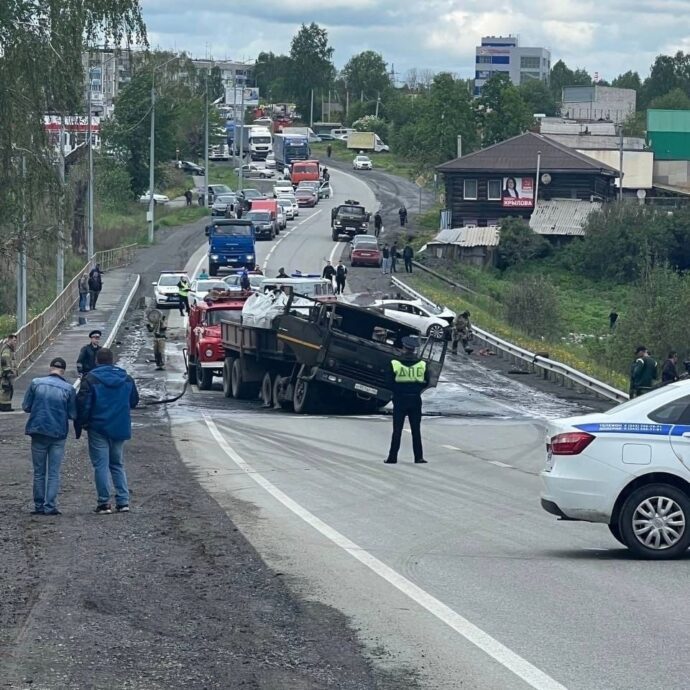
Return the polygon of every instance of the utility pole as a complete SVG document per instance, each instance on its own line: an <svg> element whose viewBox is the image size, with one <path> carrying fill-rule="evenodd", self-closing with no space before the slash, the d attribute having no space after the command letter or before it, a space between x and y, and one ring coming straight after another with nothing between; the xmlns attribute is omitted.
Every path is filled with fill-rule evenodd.
<svg viewBox="0 0 690 690"><path fill-rule="evenodd" d="M380 96L380 92L377 92L377 98L375 112L375 116L377 119L379 114Z"/></svg>
<svg viewBox="0 0 690 690"><path fill-rule="evenodd" d="M205 88L205 142L204 146L205 156L204 179L204 193L206 197L207 206L209 197L208 191L209 177L209 111L208 88L208 70L206 71Z"/></svg>
<svg viewBox="0 0 690 690"><path fill-rule="evenodd" d="M623 181L624 173L623 169L624 159L624 144L623 127L622 122L619 126L619 194L619 202L623 202Z"/></svg>
<svg viewBox="0 0 690 690"><path fill-rule="evenodd" d="M327 113L327 117L326 121L330 122L331 114L331 89L329 89L328 92L328 102Z"/></svg>
<svg viewBox="0 0 690 690"><path fill-rule="evenodd" d="M148 234L148 242L151 246L154 242L154 177L155 155L154 145L155 139L155 68L152 72L151 99L150 141L149 164L149 179Z"/></svg>
<svg viewBox="0 0 690 690"><path fill-rule="evenodd" d="M94 184L93 154L92 137L92 103L91 80L91 69L89 66L89 78L87 115L88 119L87 123L88 149L88 174L89 178L88 185L88 209L87 232L87 261L91 260L94 254L94 194L93 190Z"/></svg>
<svg viewBox="0 0 690 690"><path fill-rule="evenodd" d="M537 207L539 188L540 175L541 155L541 151L537 151L537 155L536 178L535 182L534 195L533 212L535 212Z"/></svg>
<svg viewBox="0 0 690 690"><path fill-rule="evenodd" d="M244 150L244 121L245 117L244 94L245 91L243 83L241 103L240 148L240 155L239 172L238 191L243 189L243 172Z"/></svg>
<svg viewBox="0 0 690 690"><path fill-rule="evenodd" d="M314 90L312 87L311 91L311 95L310 116L310 127L314 128L313 127L313 121L314 101Z"/></svg>
<svg viewBox="0 0 690 690"><path fill-rule="evenodd" d="M64 264L65 258L64 253L65 249L64 244L65 178L65 163L64 140L65 129L64 124L64 114L61 113L60 137L59 150L59 175L61 188L60 189L60 214L58 220L57 259L56 295L58 295L64 290Z"/></svg>
<svg viewBox="0 0 690 690"><path fill-rule="evenodd" d="M17 260L17 299L16 316L17 330L21 329L27 322L27 263L25 237L26 225L26 157L22 154L22 220L18 245Z"/></svg>
<svg viewBox="0 0 690 690"><path fill-rule="evenodd" d="M236 69L233 69L233 151L232 155L233 159L233 164L236 164L237 160L236 151L237 153L237 113L236 86L237 82L236 73Z"/></svg>
<svg viewBox="0 0 690 690"><path fill-rule="evenodd" d="M346 119L349 113L349 90L346 90L346 98L345 113Z"/></svg>

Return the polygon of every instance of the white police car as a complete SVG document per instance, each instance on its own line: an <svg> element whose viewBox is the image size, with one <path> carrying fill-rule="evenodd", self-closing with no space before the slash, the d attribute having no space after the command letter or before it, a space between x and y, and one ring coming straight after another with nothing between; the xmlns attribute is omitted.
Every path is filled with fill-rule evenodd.
<svg viewBox="0 0 690 690"><path fill-rule="evenodd" d="M549 423L546 464L540 475L543 483L541 504L546 511L563 519L607 523L613 536L640 558L667 559L682 555L690 544L690 381L679 381L617 406L607 412L563 419Z"/></svg>

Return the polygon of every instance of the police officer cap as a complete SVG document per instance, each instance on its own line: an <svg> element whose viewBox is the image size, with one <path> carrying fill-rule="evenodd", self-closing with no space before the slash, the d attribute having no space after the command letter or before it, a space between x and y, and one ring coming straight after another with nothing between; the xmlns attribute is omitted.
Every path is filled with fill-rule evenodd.
<svg viewBox="0 0 690 690"><path fill-rule="evenodd" d="M406 336L402 338L402 344L403 348L411 350L416 350L419 346L419 338L415 336Z"/></svg>
<svg viewBox="0 0 690 690"><path fill-rule="evenodd" d="M103 333L99 330L92 330L89 334L89 338L90 338L97 335L97 336L101 336L102 334Z"/></svg>

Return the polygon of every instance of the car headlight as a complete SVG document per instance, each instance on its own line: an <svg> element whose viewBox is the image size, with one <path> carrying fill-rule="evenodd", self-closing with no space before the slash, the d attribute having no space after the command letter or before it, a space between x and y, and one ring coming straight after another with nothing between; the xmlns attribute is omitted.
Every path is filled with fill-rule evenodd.
<svg viewBox="0 0 690 690"><path fill-rule="evenodd" d="M362 225L363 228L367 228L368 227L368 223L367 222L363 222Z"/></svg>
<svg viewBox="0 0 690 690"><path fill-rule="evenodd" d="M219 255L215 254L213 254L209 257L214 261L219 259Z"/></svg>
<svg viewBox="0 0 690 690"><path fill-rule="evenodd" d="M340 221L336 221L335 223L335 227L342 227L342 222Z"/></svg>
<svg viewBox="0 0 690 690"><path fill-rule="evenodd" d="M246 255L246 259L248 260L252 260L254 259L254 255L253 255L249 254L251 255Z"/></svg>
<svg viewBox="0 0 690 690"><path fill-rule="evenodd" d="M209 348L205 350L205 356L209 358L213 356L214 354L213 350Z"/></svg>

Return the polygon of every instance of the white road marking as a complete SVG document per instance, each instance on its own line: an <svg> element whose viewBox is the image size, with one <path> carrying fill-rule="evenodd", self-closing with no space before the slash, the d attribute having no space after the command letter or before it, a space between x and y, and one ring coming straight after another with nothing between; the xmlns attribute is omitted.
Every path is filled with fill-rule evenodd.
<svg viewBox="0 0 690 690"><path fill-rule="evenodd" d="M199 274L202 264L207 260L208 256L205 252L198 263L192 276L192 281Z"/></svg>
<svg viewBox="0 0 690 690"><path fill-rule="evenodd" d="M318 531L322 535L389 583L511 672L537 690L567 690L564 686L517 654L436 598L363 549L310 512L288 496L260 474L250 465L231 447L212 420L204 413L203 418L211 434L225 454L244 472L268 493L298 517Z"/></svg>
<svg viewBox="0 0 690 690"><path fill-rule="evenodd" d="M323 209L317 210L309 216L305 218L285 232L282 235L278 241L273 244L266 257L262 265L262 270L265 274L267 268L268 262L271 256L280 243L290 235L295 229L313 218L320 213Z"/></svg>
<svg viewBox="0 0 690 690"><path fill-rule="evenodd" d="M497 461L492 460L487 463L492 464L499 467L506 468L514 468L512 465Z"/></svg>
<svg viewBox="0 0 690 690"><path fill-rule="evenodd" d="M455 446L442 444L442 448L443 447L447 449L457 451L461 451L461 449Z"/></svg>

